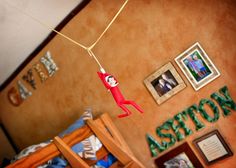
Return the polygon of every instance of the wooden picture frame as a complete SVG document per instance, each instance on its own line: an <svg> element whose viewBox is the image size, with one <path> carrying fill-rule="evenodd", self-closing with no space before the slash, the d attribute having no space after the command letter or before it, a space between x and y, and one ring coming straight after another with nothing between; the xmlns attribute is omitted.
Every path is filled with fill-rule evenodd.
<svg viewBox="0 0 236 168"><path fill-rule="evenodd" d="M197 42L181 54L175 58L175 60L177 64L185 75L192 86L196 91L215 79L220 76L220 73L198 42Z"/></svg>
<svg viewBox="0 0 236 168"><path fill-rule="evenodd" d="M160 104L162 103L186 87L185 83L175 69L173 65L169 62L153 73L144 80L144 83L149 91L152 95L158 104ZM163 86L162 84L163 82Z"/></svg>
<svg viewBox="0 0 236 168"><path fill-rule="evenodd" d="M175 167L183 167L200 168L204 168L203 166L194 153L187 142L185 142L167 153L161 156L155 160L155 164L159 167L157 168Z"/></svg>
<svg viewBox="0 0 236 168"><path fill-rule="evenodd" d="M218 130L214 130L204 135L199 138L195 139L193 142L197 149L200 153L203 158L208 165L216 162L225 158L229 157L233 155L233 153Z"/></svg>

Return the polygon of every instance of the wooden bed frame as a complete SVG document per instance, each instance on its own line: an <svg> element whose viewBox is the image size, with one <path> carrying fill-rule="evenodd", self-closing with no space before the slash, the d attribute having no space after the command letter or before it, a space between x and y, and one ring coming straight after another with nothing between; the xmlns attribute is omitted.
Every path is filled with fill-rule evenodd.
<svg viewBox="0 0 236 168"><path fill-rule="evenodd" d="M32 167L36 167L41 165L45 163L49 160L53 158L62 154L67 160L72 168L77 168L79 167L84 168L88 168L99 160L101 159L109 153L113 154L117 158L118 162L115 163L110 167L115 168L119 167L132 168L145 168L135 157L123 138L113 123L111 119L108 114L104 114L95 120L88 120L86 125L78 129L62 138L56 137L54 138L52 143L33 153L28 156L21 159L12 164L8 165L7 168L12 168L25 167L23 168ZM92 134L96 135L101 142L102 142L103 146L96 154L97 156L97 160L92 160L82 159L72 151L70 147L92 135Z"/></svg>

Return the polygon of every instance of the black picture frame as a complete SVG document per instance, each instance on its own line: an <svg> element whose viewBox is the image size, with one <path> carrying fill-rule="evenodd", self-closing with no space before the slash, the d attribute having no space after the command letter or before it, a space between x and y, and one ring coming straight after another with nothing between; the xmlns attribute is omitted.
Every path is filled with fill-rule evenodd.
<svg viewBox="0 0 236 168"><path fill-rule="evenodd" d="M170 167L172 163L172 166L181 167L181 164L185 164L189 166L189 167L200 168L204 168L203 166L187 142L186 142L171 150L165 154L156 159L155 158L155 163L158 167L159 168L166 168L168 163L169 165Z"/></svg>
<svg viewBox="0 0 236 168"><path fill-rule="evenodd" d="M209 165L214 163L220 160L222 160L228 157L233 156L233 152L232 151L222 136L218 130L214 130L198 138L193 141L194 146L195 146L206 163L207 164ZM212 152L212 157L211 155Z"/></svg>

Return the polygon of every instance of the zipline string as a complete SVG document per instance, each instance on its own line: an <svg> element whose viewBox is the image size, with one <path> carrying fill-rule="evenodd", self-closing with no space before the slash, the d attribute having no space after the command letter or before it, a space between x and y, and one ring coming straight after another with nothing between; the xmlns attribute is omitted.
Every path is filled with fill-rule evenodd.
<svg viewBox="0 0 236 168"><path fill-rule="evenodd" d="M126 0L119 10L113 18L105 29L94 43L89 47L87 47L91 50L98 42L110 27L115 20L121 12L125 6L128 2L128 0Z"/></svg>
<svg viewBox="0 0 236 168"><path fill-rule="evenodd" d="M92 50L94 47L99 41L110 27L115 20L121 12L125 6L128 2L128 0L125 1L124 3L113 18L104 30L97 39L91 46L87 47L80 43L74 40L60 32L56 30L47 24L46 24L30 14L26 12L4 0L7 4L13 8L17 9L20 12L25 15L29 17L44 27L45 27L56 33L66 39L78 46L86 50L91 57L93 57L96 62L100 68L101 71L105 71L101 64L98 60L94 53L93 54Z"/></svg>
<svg viewBox="0 0 236 168"><path fill-rule="evenodd" d="M94 59L99 66L100 68L100 72L96 72L98 73L98 75L106 88L110 91L114 98L117 104L124 112L124 113L117 116L120 118L126 117L130 115L131 115L131 111L124 105L130 105L132 106L141 113L143 113L143 111L134 101L125 99L118 87L118 82L114 76L110 74L106 73L106 72L100 63L95 55L92 50L94 47L96 45L106 32L111 26L112 24L121 12L125 6L127 4L128 0L126 0L119 10L107 26L104 30L91 46L87 47L80 43L63 34L52 28L46 24L29 14L21 10L15 6L11 5L7 2L8 4L16 9L45 27L49 28L52 32L53 31L59 35L77 45L82 48L86 50L90 56Z"/></svg>

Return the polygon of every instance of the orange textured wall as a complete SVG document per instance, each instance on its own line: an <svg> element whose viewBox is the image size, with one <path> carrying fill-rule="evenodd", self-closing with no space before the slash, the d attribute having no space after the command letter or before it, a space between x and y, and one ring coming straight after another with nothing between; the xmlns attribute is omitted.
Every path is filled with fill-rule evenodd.
<svg viewBox="0 0 236 168"><path fill-rule="evenodd" d="M111 95L103 86L96 73L98 68L93 59L83 50L59 36L55 37L19 74L0 94L0 114L2 122L18 147L23 148L29 145L51 138L64 129L81 115L84 108L89 106L93 108L95 115L108 112L138 159L144 163L147 168L154 167L154 158L152 158L144 134L149 133L158 140L155 131L156 127L194 103L198 103L201 98L209 98L210 94L227 84L232 97L236 100L235 78L236 66L235 60L236 56L236 3L230 0L220 1L188 1L178 0L174 1L154 0L130 0L125 9L93 50L107 71L114 74L118 79L120 83L119 87L127 98L135 100L146 112L142 115L133 109L133 115L120 120L116 116L122 112L116 105ZM61 32L85 45L92 44L109 22L124 1L95 0L89 3L87 7L72 19ZM221 73L221 76L197 92L192 87L174 62L174 58L197 41L200 43ZM20 79L33 64L37 63L48 49L60 69L55 75L42 84L35 71L33 72L36 78L37 90L32 90L33 95L17 107L12 106L7 99L7 93L10 88L16 85L16 81ZM143 83L144 79L160 67L170 61L173 63L187 85L185 89L161 105L157 105ZM209 123L201 118L202 122L206 123L206 128L197 132L185 139L195 151L199 159L205 164L192 144L192 140L216 128L220 131L234 152L236 151L236 137L232 136L236 131L236 113L235 111L228 117L223 117L222 112L218 121L214 123ZM236 163L236 155L211 166L213 168L231 168ZM187 122L190 128L195 129L191 122ZM30 86L24 83L30 91Z"/></svg>

